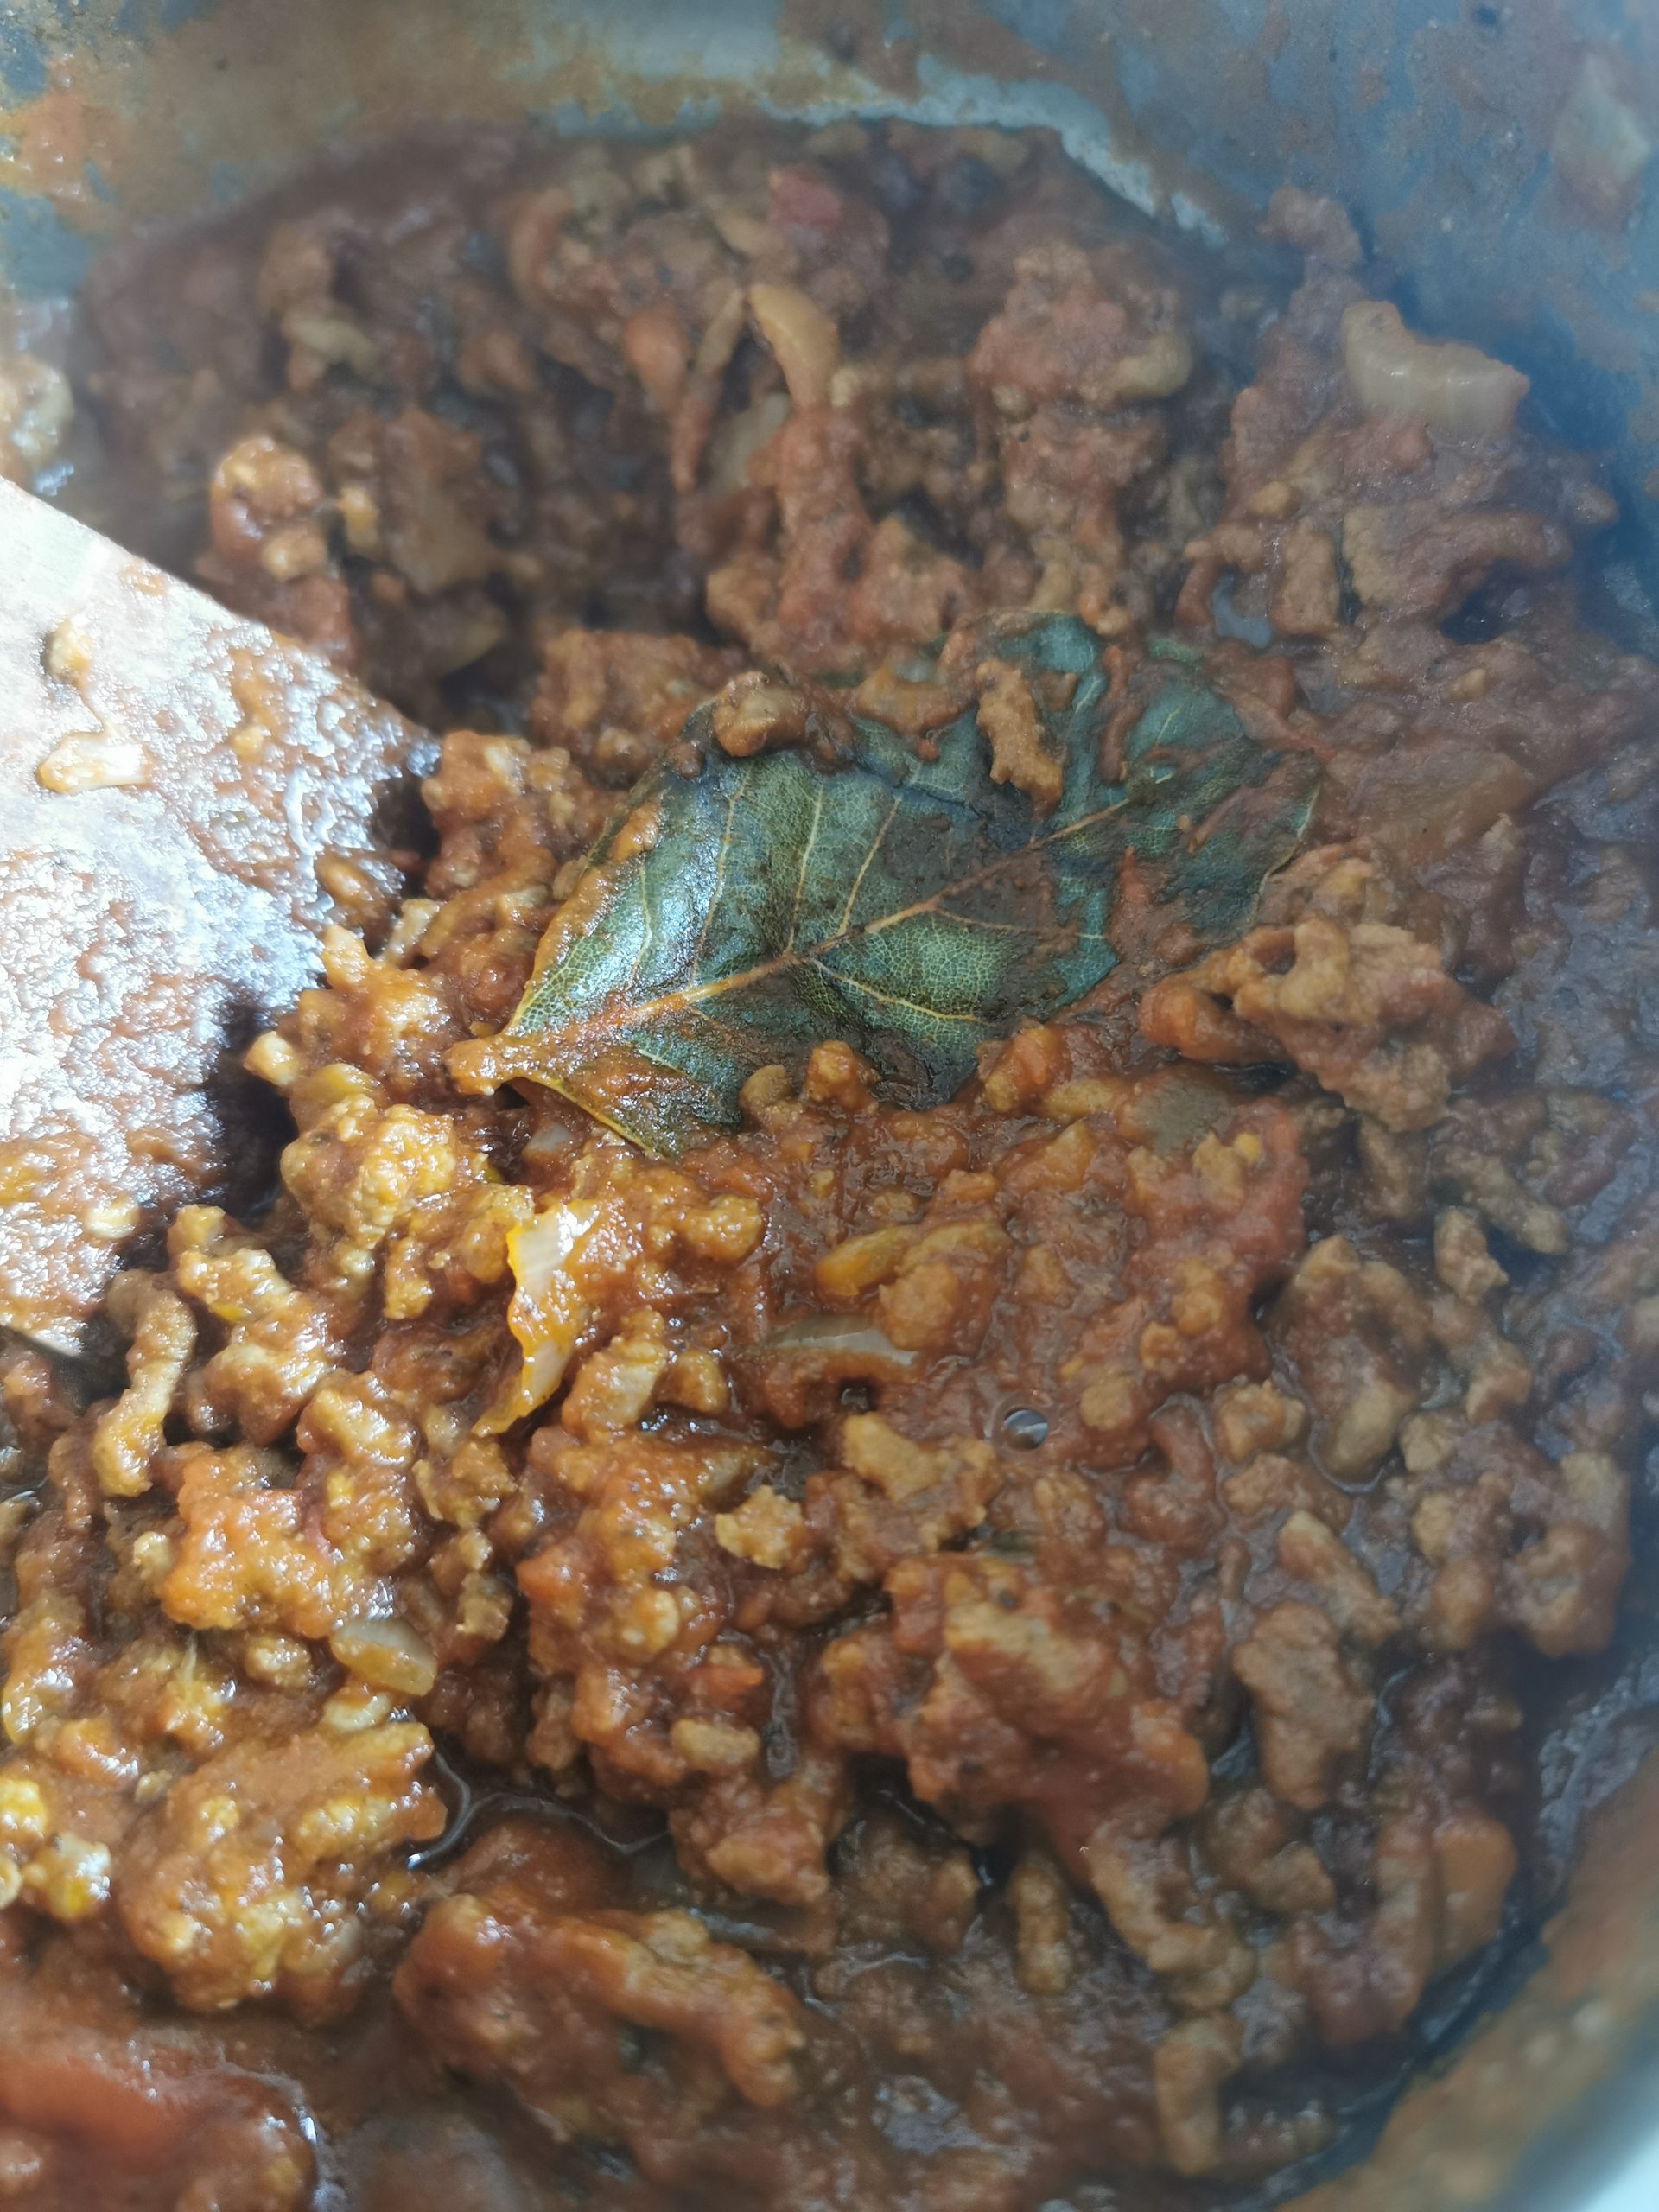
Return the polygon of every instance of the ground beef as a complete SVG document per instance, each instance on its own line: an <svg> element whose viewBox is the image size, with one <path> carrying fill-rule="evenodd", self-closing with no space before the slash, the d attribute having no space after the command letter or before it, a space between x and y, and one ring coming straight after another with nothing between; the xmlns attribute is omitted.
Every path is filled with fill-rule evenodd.
<svg viewBox="0 0 1659 2212"><path fill-rule="evenodd" d="M1292 194L1274 220L1308 258L1301 287L1264 312L1242 388L1208 354L1220 274L1131 223L1039 140L841 125L640 149L482 139L322 182L104 272L92 289L106 499L231 604L298 635L435 725L426 856L340 864L321 980L247 1055L292 1122L258 1219L193 1205L109 1299L126 1370L86 1405L35 1351L5 1354L0 1795L0 2196L26 2207L453 2207L888 2206L921 2212L1221 2206L1343 2139L1346 2113L1394 2078L1422 1993L1528 1907L1537 1788L1525 1719L1553 1662L1607 1646L1630 1555L1630 1483L1659 1342L1651 1020L1632 947L1650 923L1652 670L1579 626L1571 562L1612 509L1587 466L1511 426L1517 380L1465 361L1458 415L1427 347L1405 411L1367 411L1367 347L1416 344L1374 302L1345 218ZM1059 791L1027 677L966 626L1007 607L1080 614L1116 683L1170 629L1256 734L1324 769L1314 830L1238 938L1197 957L1175 915L1124 901L1125 959L1089 1000L995 1047L954 1101L899 1111L836 1039L746 1084L743 1128L662 1165L538 1090L468 1090L464 1051L510 1018L581 854L705 697L734 755L830 728L850 696L914 741L971 709L993 777L1040 817ZM52 371L0 370L0 469L38 467L72 406Z"/></svg>

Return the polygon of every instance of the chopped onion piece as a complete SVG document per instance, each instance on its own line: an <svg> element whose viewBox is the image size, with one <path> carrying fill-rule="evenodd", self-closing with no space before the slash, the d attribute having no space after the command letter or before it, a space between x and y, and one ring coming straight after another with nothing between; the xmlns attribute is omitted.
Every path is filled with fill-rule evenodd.
<svg viewBox="0 0 1659 2212"><path fill-rule="evenodd" d="M508 1261L516 1285L507 1315L508 1324L524 1354L519 1374L509 1381L477 1426L480 1433L496 1434L543 1404L559 1385L577 1344L594 1316L574 1265L601 1216L598 1203L557 1200L547 1206L530 1224L510 1232L507 1241Z"/></svg>
<svg viewBox="0 0 1659 2212"><path fill-rule="evenodd" d="M748 302L754 322L781 369L792 404L798 408L817 407L828 401L831 379L839 360L839 334L836 324L805 292L794 286L758 283L749 286Z"/></svg>
<svg viewBox="0 0 1659 2212"><path fill-rule="evenodd" d="M711 489L722 496L745 487L750 461L791 417L791 400L785 392L769 392L747 409L723 418L709 441L709 476Z"/></svg>
<svg viewBox="0 0 1659 2212"><path fill-rule="evenodd" d="M1387 412L1447 435L1496 438L1507 435L1529 382L1522 373L1465 343L1427 341L1406 327L1396 308L1389 302L1363 301L1352 303L1341 316L1341 344L1349 386L1363 410Z"/></svg>
<svg viewBox="0 0 1659 2212"><path fill-rule="evenodd" d="M1154 399L1170 397L1189 382L1194 365L1192 343L1184 331L1170 329L1152 333L1139 353L1126 354L1112 368L1113 404L1137 399Z"/></svg>
<svg viewBox="0 0 1659 2212"><path fill-rule="evenodd" d="M93 732L73 732L60 740L36 767L36 780L48 791L67 795L108 788L122 788L144 785L150 780L150 762L143 745L137 741L103 730Z"/></svg>
<svg viewBox="0 0 1659 2212"><path fill-rule="evenodd" d="M365 1681L403 1697L422 1697L430 1691L437 1675L434 1652L409 1623L395 1616L359 1618L336 1629L328 1639L331 1654L339 1663Z"/></svg>
<svg viewBox="0 0 1659 2212"><path fill-rule="evenodd" d="M816 1313L772 1331L753 1349L755 1357L795 1353L845 1375L868 1374L874 1380L909 1372L916 1368L920 1356L914 1351L900 1349L863 1314Z"/></svg>

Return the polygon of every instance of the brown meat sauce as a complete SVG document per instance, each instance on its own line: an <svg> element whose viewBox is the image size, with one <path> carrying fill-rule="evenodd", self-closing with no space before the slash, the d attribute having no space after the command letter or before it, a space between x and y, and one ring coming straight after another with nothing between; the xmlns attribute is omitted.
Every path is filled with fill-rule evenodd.
<svg viewBox="0 0 1659 2212"><path fill-rule="evenodd" d="M1426 2034L1543 1903L1569 1839L1546 1802L1540 1738L1611 1662L1659 1332L1650 944L1654 670L1582 626L1575 579L1613 508L1589 465L1514 427L1512 380L1442 361L1403 412L1364 411L1365 275L1339 213L1281 194L1274 220L1306 268L1284 302L1166 249L1034 139L846 125L647 149L478 143L332 179L104 273L80 393L108 448L99 512L443 733L418 871L338 863L322 978L248 1055L293 1118L268 1213L188 1205L108 1306L129 1347L124 1388L83 1408L39 1352L6 1355L0 1530L15 1578L0 1700L0 2202L168 2212L688 2206L1169 2212L1274 2198L1356 2145ZM1179 627L1254 732L1322 766L1316 823L1241 939L1195 962L1170 912L1128 892L1113 976L1060 1020L1014 1035L950 1103L897 1111L840 1042L749 1081L741 1132L655 1163L545 1091L468 1089L467 1053L510 1017L575 859L704 697L733 752L803 735L802 686L834 679L918 741L975 697L998 773L1040 809L1052 771L1007 663L933 640L1009 607L1077 612L1125 679L1155 630ZM67 403L27 365L0 382L17 474L40 467Z"/></svg>

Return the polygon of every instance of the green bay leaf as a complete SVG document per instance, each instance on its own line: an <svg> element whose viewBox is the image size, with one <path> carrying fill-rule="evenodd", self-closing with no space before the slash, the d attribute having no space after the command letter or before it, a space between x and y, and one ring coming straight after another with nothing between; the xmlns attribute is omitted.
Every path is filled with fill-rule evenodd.
<svg viewBox="0 0 1659 2212"><path fill-rule="evenodd" d="M874 1066L887 1097L911 1107L941 1103L972 1073L982 1046L1077 1001L1117 964L1109 925L1127 861L1185 921L1198 945L1224 942L1249 925L1264 880L1294 855L1313 810L1314 772L1302 756L1281 758L1260 745L1185 657L1151 658L1138 673L1114 780L1101 772L1106 723L1123 729L1123 700L1111 698L1097 637L1073 617L1048 616L997 628L984 650L1027 670L1038 697L1071 692L1063 707L1039 707L1046 745L1064 766L1062 792L1048 813L991 776L991 752L971 706L938 734L931 760L880 722L853 715L851 741L830 766L798 746L732 759L714 742L709 708L687 723L694 772L667 763L649 772L588 856L571 897L551 924L530 987L500 1037L458 1049L451 1065L468 1089L524 1079L553 1087L652 1154L668 1156L739 1121L738 1089L755 1069L781 1061L796 1071L814 1043L843 1038Z"/></svg>

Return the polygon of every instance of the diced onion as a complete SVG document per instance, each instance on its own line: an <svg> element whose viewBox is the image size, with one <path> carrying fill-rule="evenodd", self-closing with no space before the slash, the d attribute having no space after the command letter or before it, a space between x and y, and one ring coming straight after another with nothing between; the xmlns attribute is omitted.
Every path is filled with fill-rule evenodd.
<svg viewBox="0 0 1659 2212"><path fill-rule="evenodd" d="M820 406L829 399L831 379L839 360L839 335L836 324L805 292L795 286L755 283L749 286L748 301L754 322L781 369L792 402L797 408Z"/></svg>
<svg viewBox="0 0 1659 2212"><path fill-rule="evenodd" d="M882 1331L861 1314L817 1313L785 1325L771 1333L754 1348L756 1356L766 1357L793 1354L848 1375L867 1374L872 1380L891 1377L914 1370L920 1355L895 1345Z"/></svg>
<svg viewBox="0 0 1659 2212"><path fill-rule="evenodd" d="M709 442L708 474L711 490L721 496L740 490L746 485L750 461L789 419L791 410L788 394L772 391L740 413L722 418Z"/></svg>
<svg viewBox="0 0 1659 2212"><path fill-rule="evenodd" d="M338 1662L363 1681L402 1697L422 1697L430 1691L437 1675L435 1656L429 1647L408 1622L394 1617L365 1617L343 1624L329 1638L330 1652Z"/></svg>
<svg viewBox="0 0 1659 2212"><path fill-rule="evenodd" d="M73 733L60 740L38 765L35 778L45 789L61 794L72 794L108 788L124 788L149 783L151 766L143 747L136 740L100 731Z"/></svg>
<svg viewBox="0 0 1659 2212"><path fill-rule="evenodd" d="M1465 343L1427 341L1408 329L1394 305L1382 302L1356 301L1343 314L1340 329L1344 366L1353 395L1365 411L1383 411L1448 435L1496 438L1507 435L1529 382L1522 373Z"/></svg>
<svg viewBox="0 0 1659 2212"><path fill-rule="evenodd" d="M496 1434L544 1402L559 1386L578 1341L593 1320L593 1311L572 1265L601 1217L597 1203L556 1201L549 1205L527 1226L511 1231L507 1240L508 1260L516 1287L507 1313L508 1325L524 1353L521 1367L477 1425L481 1433Z"/></svg>

